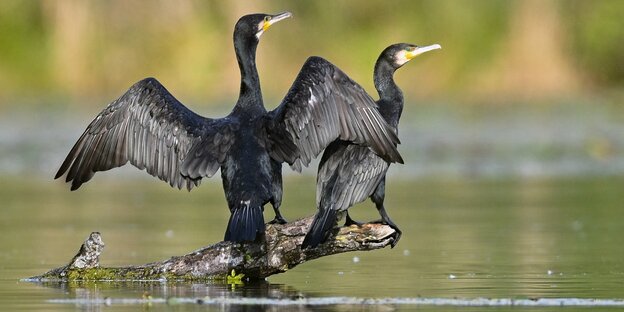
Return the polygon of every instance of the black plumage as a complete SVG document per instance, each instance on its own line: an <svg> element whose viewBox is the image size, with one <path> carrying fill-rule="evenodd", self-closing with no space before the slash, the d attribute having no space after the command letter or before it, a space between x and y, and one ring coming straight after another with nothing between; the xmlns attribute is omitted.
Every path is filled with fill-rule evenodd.
<svg viewBox="0 0 624 312"><path fill-rule="evenodd" d="M227 241L248 241L256 239L264 230L263 206L270 201L275 211L275 222L285 222L279 210L282 197L281 163L286 162L296 168L306 165L330 143L338 138L367 146L389 161L403 162L396 148L399 139L377 110L375 102L354 82L335 66L322 58L314 57L307 60L282 103L274 110L269 112L264 108L255 60L256 49L261 35L274 23L290 16L287 12L277 15L255 14L243 16L236 24L234 32L234 46L241 73L241 83L239 99L230 114L222 118L206 118L192 112L172 96L156 79L148 78L136 83L122 96L110 104L92 121L66 157L55 178L67 173L66 180L74 191L92 178L95 172L122 166L128 162L175 187L191 189L199 184L202 178L213 176L220 168L225 193L231 215L225 235Z"/></svg>
<svg viewBox="0 0 624 312"><path fill-rule="evenodd" d="M319 165L317 179L317 203L318 211L303 242L302 247L315 247L327 239L338 222L346 214L346 224L355 223L348 215L348 208L370 197L375 204L381 216L381 221L391 226L397 232L392 244L393 248L400 238L401 232L395 223L390 219L385 210L384 204L385 190L385 178L390 162L378 156L369 149L344 140L338 139L330 144L324 152ZM441 47L437 45L419 47L408 44L395 44L386 48L379 57L374 68L374 83L380 98L377 102L379 111L386 121L398 132L398 125L403 107L403 97L402 92L396 84L393 77L395 71L407 62L417 55Z"/></svg>

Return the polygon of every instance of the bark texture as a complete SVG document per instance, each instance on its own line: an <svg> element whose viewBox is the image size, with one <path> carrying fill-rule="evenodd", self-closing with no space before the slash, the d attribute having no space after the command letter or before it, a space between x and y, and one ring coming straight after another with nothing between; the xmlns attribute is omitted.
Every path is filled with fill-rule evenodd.
<svg viewBox="0 0 624 312"><path fill-rule="evenodd" d="M260 242L239 243L221 242L200 249L185 255L173 257L167 260L136 266L108 268L99 266L99 256L105 246L99 232L93 232L81 247L77 255L73 257L69 264L29 279L33 281L81 281L112 280L116 281L139 280L225 280L249 279L263 279L271 275L285 272L301 263L321 257L351 251L365 251L383 248L391 244L395 238L396 232L389 226L377 223L368 223L361 226L354 225L337 229L337 233L328 241L315 248L302 250L301 243L314 217L308 217L284 225L267 224L265 239Z"/></svg>

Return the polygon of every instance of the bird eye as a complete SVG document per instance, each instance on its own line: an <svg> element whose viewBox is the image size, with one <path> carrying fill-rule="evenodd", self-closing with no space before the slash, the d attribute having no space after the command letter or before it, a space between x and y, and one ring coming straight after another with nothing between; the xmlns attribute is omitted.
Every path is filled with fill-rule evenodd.
<svg viewBox="0 0 624 312"><path fill-rule="evenodd" d="M407 50L405 51L412 52L416 50L416 47L412 46L411 46L405 49Z"/></svg>
<svg viewBox="0 0 624 312"><path fill-rule="evenodd" d="M271 16L265 16L264 19L265 22L269 22L271 20Z"/></svg>

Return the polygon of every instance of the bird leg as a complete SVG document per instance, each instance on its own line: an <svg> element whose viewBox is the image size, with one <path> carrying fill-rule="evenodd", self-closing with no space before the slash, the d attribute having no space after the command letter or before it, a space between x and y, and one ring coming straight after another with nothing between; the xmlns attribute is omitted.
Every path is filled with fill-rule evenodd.
<svg viewBox="0 0 624 312"><path fill-rule="evenodd" d="M279 206L274 206L275 218L268 223L271 224L282 224L282 225L287 223L287 219L286 221L281 214L280 209L279 211Z"/></svg>
<svg viewBox="0 0 624 312"><path fill-rule="evenodd" d="M393 235L394 239L392 243L391 242L391 247L394 248L400 239L402 234L402 232L398 227L390 218L387 213L383 204L383 202L378 202L380 203L375 202L376 206L382 219L380 220L374 221L370 223L378 223L385 224L391 227L395 232Z"/></svg>
<svg viewBox="0 0 624 312"><path fill-rule="evenodd" d="M346 217L344 225L345 226L358 225L356 226L360 227L364 224L363 222L359 222L352 219L347 210L346 215Z"/></svg>
<svg viewBox="0 0 624 312"><path fill-rule="evenodd" d="M395 223L391 220L386 211L384 206L385 194L385 177L370 197L371 201L375 204L378 211L381 217L381 220L370 222L373 223L377 223L386 224L390 226L396 232L392 234L394 240L391 244L391 247L394 248L400 239L402 234L402 232Z"/></svg>

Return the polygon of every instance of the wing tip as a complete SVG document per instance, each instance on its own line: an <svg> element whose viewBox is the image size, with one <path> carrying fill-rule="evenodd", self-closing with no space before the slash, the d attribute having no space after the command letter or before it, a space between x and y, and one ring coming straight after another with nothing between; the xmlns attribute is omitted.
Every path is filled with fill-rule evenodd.
<svg viewBox="0 0 624 312"><path fill-rule="evenodd" d="M395 146L389 149L391 150L379 149L379 150L375 148L373 150L376 154L385 160L391 163L395 163L404 164L404 160L402 156Z"/></svg>
<svg viewBox="0 0 624 312"><path fill-rule="evenodd" d="M400 154L395 155L397 156L397 159L394 161L395 163L404 164L404 160Z"/></svg>
<svg viewBox="0 0 624 312"><path fill-rule="evenodd" d="M54 177L54 180L58 179L63 176L63 175L65 172L65 170L61 170L63 168L59 169L59 170Z"/></svg>
<svg viewBox="0 0 624 312"><path fill-rule="evenodd" d="M70 186L70 191L75 191L83 184L81 183L76 181L78 180L73 180L72 183L71 188Z"/></svg>

